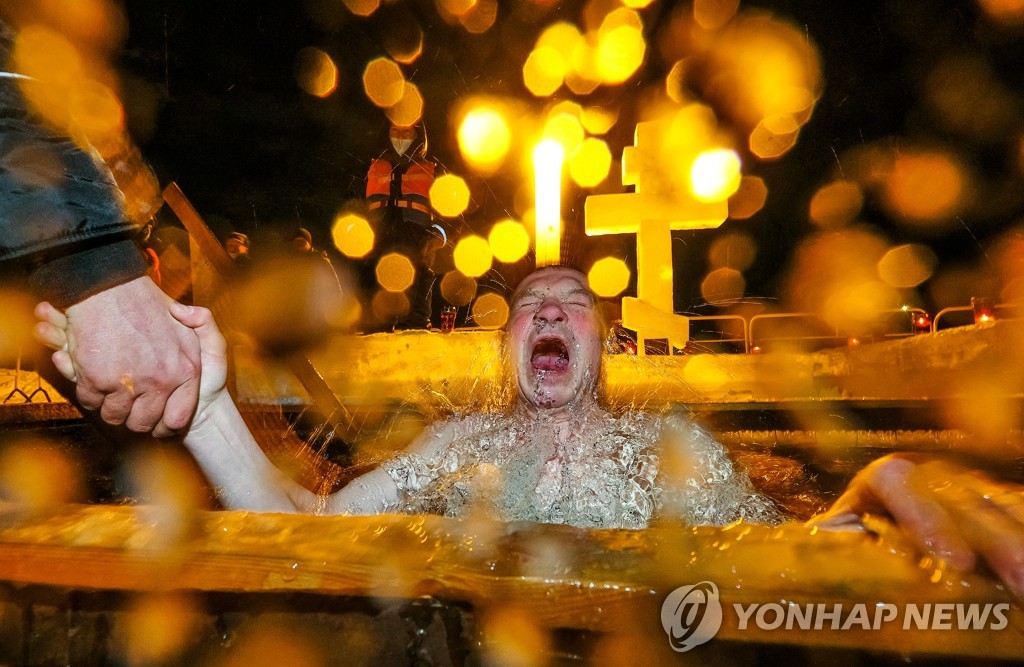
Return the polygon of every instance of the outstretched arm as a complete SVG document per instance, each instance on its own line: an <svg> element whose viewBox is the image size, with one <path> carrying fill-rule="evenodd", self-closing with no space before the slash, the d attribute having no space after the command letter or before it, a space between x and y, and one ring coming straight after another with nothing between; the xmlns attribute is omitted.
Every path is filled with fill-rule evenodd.
<svg viewBox="0 0 1024 667"><path fill-rule="evenodd" d="M173 303L169 311L176 320L193 331L198 338L202 357L202 371L197 410L183 442L214 486L222 503L230 509L245 509L255 511L368 514L386 511L397 505L397 487L383 470L374 470L353 481L343 489L324 500L290 479L273 465L260 448L226 389L226 343L208 309ZM37 306L36 315L40 320L35 329L36 336L41 342L55 350L52 359L58 371L70 380L75 380L76 369L68 353L67 318L45 301Z"/></svg>
<svg viewBox="0 0 1024 667"><path fill-rule="evenodd" d="M859 473L829 511L812 519L811 523L826 528L839 528L858 525L861 516L872 513L888 516L926 553L945 560L964 571L972 569L980 557L1018 598L1024 599L1024 488L995 481L977 472L937 460L927 460L913 455L890 455L874 462Z"/></svg>

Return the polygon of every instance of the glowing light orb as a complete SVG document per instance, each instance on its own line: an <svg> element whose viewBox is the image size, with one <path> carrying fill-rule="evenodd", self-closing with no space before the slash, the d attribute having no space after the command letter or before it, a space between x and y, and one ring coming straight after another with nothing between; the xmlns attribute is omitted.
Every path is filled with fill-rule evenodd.
<svg viewBox="0 0 1024 667"><path fill-rule="evenodd" d="M453 257L456 268L468 277L477 278L489 271L492 265L492 252L486 239L476 235L469 235L460 239L453 252Z"/></svg>
<svg viewBox="0 0 1024 667"><path fill-rule="evenodd" d="M553 140L561 143L563 154L572 154L582 142L585 134L577 113L555 112L546 121L542 135L545 140Z"/></svg>
<svg viewBox="0 0 1024 667"><path fill-rule="evenodd" d="M391 107L401 102L405 89L406 80L399 67L395 62L383 57L379 57L368 63L363 73L362 80L365 93L370 100L377 106L383 108Z"/></svg>
<svg viewBox="0 0 1024 667"><path fill-rule="evenodd" d="M614 126L618 119L618 109L596 107L587 107L583 109L580 115L580 121L586 131L593 135L602 135L606 133Z"/></svg>
<svg viewBox="0 0 1024 667"><path fill-rule="evenodd" d="M934 273L938 260L934 252L927 246L919 244L904 244L891 249L887 252L878 263L878 275L888 285L899 288L908 288L915 287L930 278Z"/></svg>
<svg viewBox="0 0 1024 667"><path fill-rule="evenodd" d="M467 31L473 34L482 34L491 28L496 20L498 7L497 0L477 0L475 4L465 13L459 17L459 21Z"/></svg>
<svg viewBox="0 0 1024 667"><path fill-rule="evenodd" d="M453 174L445 174L435 180L430 189L429 194L432 207L441 215L447 217L455 217L462 214L468 207L470 194L468 186L462 178Z"/></svg>
<svg viewBox="0 0 1024 667"><path fill-rule="evenodd" d="M555 92L563 83L566 67L561 54L556 50L550 47L538 47L531 52L523 66L523 78L524 84L531 93L538 97L546 97Z"/></svg>
<svg viewBox="0 0 1024 667"><path fill-rule="evenodd" d="M380 7L380 0L343 0L344 4L348 8L350 12L358 16L370 16Z"/></svg>
<svg viewBox="0 0 1024 667"><path fill-rule="evenodd" d="M123 127L124 114L122 105L116 94L108 87L98 82L91 80L86 80L73 87L70 102L72 116L80 128L89 136L94 137L115 132Z"/></svg>
<svg viewBox="0 0 1024 667"><path fill-rule="evenodd" d="M809 214L810 220L821 227L834 228L843 226L854 221L860 213L862 208L864 199L860 187L857 183L849 181L836 181L823 186L813 195L809 207Z"/></svg>
<svg viewBox="0 0 1024 667"><path fill-rule="evenodd" d="M763 208L767 198L767 187L761 177L751 176L742 176L738 190L729 198L728 205L730 218L738 220L750 218Z"/></svg>
<svg viewBox="0 0 1024 667"><path fill-rule="evenodd" d="M333 243L338 250L348 257L355 258L365 257L373 249L375 241L375 234L367 221L358 215L352 214L346 214L336 218L332 226L331 234Z"/></svg>
<svg viewBox="0 0 1024 667"><path fill-rule="evenodd" d="M739 156L733 151L725 149L716 149L701 153L694 161L690 174L691 187L695 197L700 201L707 202L724 201L738 189L741 178L740 169L741 165Z"/></svg>
<svg viewBox="0 0 1024 667"><path fill-rule="evenodd" d="M508 304L502 296L492 293L485 293L475 300L472 306L472 316L477 325L486 329L498 329L504 326L508 320L509 312Z"/></svg>
<svg viewBox="0 0 1024 667"><path fill-rule="evenodd" d="M621 8L609 13L605 18L598 33L598 44L595 55L596 68L602 81L609 84L615 84L623 82L635 73L642 63L646 53L646 44L642 32L642 23L635 11Z"/></svg>
<svg viewBox="0 0 1024 667"><path fill-rule="evenodd" d="M618 295L627 288L631 274L625 262L619 258L607 257L596 261L588 273L588 282L590 287L599 297L613 297Z"/></svg>
<svg viewBox="0 0 1024 667"><path fill-rule="evenodd" d="M423 110L423 98L417 86L409 82L405 82L402 96L399 102L387 109L385 113L393 124L401 126L411 126L416 124L422 116Z"/></svg>
<svg viewBox="0 0 1024 667"><path fill-rule="evenodd" d="M375 271L378 282L384 290L391 292L403 292L411 286L415 278L415 269L411 261L405 256L399 253L388 253L378 261Z"/></svg>
<svg viewBox="0 0 1024 667"><path fill-rule="evenodd" d="M569 173L573 180L581 187L593 187L599 184L607 178L612 160L611 152L605 141L594 138L587 138L577 148L572 155L569 162Z"/></svg>
<svg viewBox="0 0 1024 667"><path fill-rule="evenodd" d="M440 287L442 296L448 303L458 306L465 306L471 303L476 294L477 288L477 282L472 278L466 276L457 270L453 270L446 273L442 279Z"/></svg>
<svg viewBox="0 0 1024 667"><path fill-rule="evenodd" d="M482 171L492 172L502 163L508 152L511 142L511 132L504 116L498 110L484 106L475 108L468 112L459 127L458 134L459 147L463 156L470 165Z"/></svg>
<svg viewBox="0 0 1024 667"><path fill-rule="evenodd" d="M338 85L339 70L329 55L321 50L311 47L305 47L296 55L296 74L299 86L310 95L323 98L328 96L336 90Z"/></svg>
<svg viewBox="0 0 1024 667"><path fill-rule="evenodd" d="M530 241L528 232L522 224L513 220L505 220L494 225L488 236L488 242L492 253L497 260L504 263L515 263L524 257L528 251Z"/></svg>

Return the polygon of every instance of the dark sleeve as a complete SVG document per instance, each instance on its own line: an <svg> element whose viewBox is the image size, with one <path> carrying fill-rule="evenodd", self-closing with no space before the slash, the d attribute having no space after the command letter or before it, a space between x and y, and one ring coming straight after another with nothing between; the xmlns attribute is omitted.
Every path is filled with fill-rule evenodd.
<svg viewBox="0 0 1024 667"><path fill-rule="evenodd" d="M3 272L19 274L38 295L62 309L90 296L143 275L147 265L130 237L136 230L125 214L124 198L109 170L95 151L53 131L29 110L16 79L0 78L0 264L10 264Z"/></svg>

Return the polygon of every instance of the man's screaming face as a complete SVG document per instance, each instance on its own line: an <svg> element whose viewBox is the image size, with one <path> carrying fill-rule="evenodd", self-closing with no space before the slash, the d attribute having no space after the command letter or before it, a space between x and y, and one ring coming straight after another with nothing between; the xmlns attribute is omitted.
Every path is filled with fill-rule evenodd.
<svg viewBox="0 0 1024 667"><path fill-rule="evenodd" d="M583 274L565 267L547 267L534 272L521 283L513 296L508 331L508 343L518 383L520 404L528 408L550 410L593 399L599 372L602 344L596 301Z"/></svg>

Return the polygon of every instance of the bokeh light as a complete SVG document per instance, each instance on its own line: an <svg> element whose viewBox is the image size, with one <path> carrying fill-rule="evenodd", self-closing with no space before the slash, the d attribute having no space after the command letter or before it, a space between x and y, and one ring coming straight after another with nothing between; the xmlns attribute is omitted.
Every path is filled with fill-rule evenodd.
<svg viewBox="0 0 1024 667"><path fill-rule="evenodd" d="M628 286L631 274L628 267L623 260L613 257L606 257L595 262L587 274L589 287L600 297L614 297L622 293Z"/></svg>
<svg viewBox="0 0 1024 667"><path fill-rule="evenodd" d="M707 202L722 201L727 199L738 189L741 177L739 156L733 151L725 149L717 149L703 152L695 158L691 171L691 184L694 195L698 200Z"/></svg>
<svg viewBox="0 0 1024 667"><path fill-rule="evenodd" d="M398 64L384 57L380 57L369 62L364 70L362 78L363 86L366 95L377 107L388 108L400 103L405 92L405 79Z"/></svg>
<svg viewBox="0 0 1024 667"><path fill-rule="evenodd" d="M531 52L524 63L522 71L524 85L534 96L545 97L554 93L563 83L565 72L565 64L560 52L550 47L538 47Z"/></svg>
<svg viewBox="0 0 1024 667"><path fill-rule="evenodd" d="M593 187L601 183L608 176L612 160L611 151L603 140L591 137L584 140L571 155L569 162L569 173L571 177L579 186L587 188Z"/></svg>
<svg viewBox="0 0 1024 667"><path fill-rule="evenodd" d="M477 278L489 271L492 265L492 253L487 240L477 235L468 235L460 239L452 253L456 268L468 277Z"/></svg>
<svg viewBox="0 0 1024 667"><path fill-rule="evenodd" d="M375 235L373 230L365 219L355 214L345 214L337 217L332 226L331 233L334 246L347 257L356 258L363 258L372 251L375 241Z"/></svg>
<svg viewBox="0 0 1024 667"><path fill-rule="evenodd" d="M398 103L386 109L386 115L394 125L403 126L413 126L421 119L423 112L423 99L418 87L407 81L404 85L402 96Z"/></svg>
<svg viewBox="0 0 1024 667"><path fill-rule="evenodd" d="M737 220L750 218L762 209L767 199L767 187L762 178L755 176L746 175L741 178L738 190L728 199L729 217Z"/></svg>
<svg viewBox="0 0 1024 667"><path fill-rule="evenodd" d="M723 266L712 270L705 277L701 284L701 295L708 304L718 304L742 298L746 287L744 278L741 272L733 268Z"/></svg>
<svg viewBox="0 0 1024 667"><path fill-rule="evenodd" d="M442 296L448 303L458 306L464 306L469 305L476 295L477 287L477 282L472 278L466 276L457 270L453 270L446 273L441 280L440 288Z"/></svg>
<svg viewBox="0 0 1024 667"><path fill-rule="evenodd" d="M459 126L458 133L459 148L465 160L474 168L485 173L491 173L501 165L509 150L511 142L511 132L505 117L494 107L482 105L468 111Z"/></svg>
<svg viewBox="0 0 1024 667"><path fill-rule="evenodd" d="M70 102L71 115L77 126L89 136L95 137L118 132L123 128L124 113L120 100L110 88L96 81L86 80L73 87Z"/></svg>
<svg viewBox="0 0 1024 667"><path fill-rule="evenodd" d="M935 228L945 228L958 213L965 194L966 177L959 162L947 153L903 151L894 162L892 171L884 186L883 201L888 212L895 218L920 229Z"/></svg>
<svg viewBox="0 0 1024 667"><path fill-rule="evenodd" d="M817 225L824 228L836 228L844 226L854 221L860 214L863 204L863 194L858 184L850 181L840 180L824 185L816 191L810 202L809 213L810 220Z"/></svg>
<svg viewBox="0 0 1024 667"><path fill-rule="evenodd" d="M927 246L919 244L905 244L890 249L878 262L878 275L884 282L893 287L902 288L908 288L915 287L927 280L933 275L938 260L934 252Z"/></svg>
<svg viewBox="0 0 1024 667"><path fill-rule="evenodd" d="M200 618L197 602L183 593L149 593L140 596L129 605L123 619L127 662L131 664L165 664L180 654L181 649L187 646L198 626Z"/></svg>
<svg viewBox="0 0 1024 667"><path fill-rule="evenodd" d="M370 16L380 7L380 0L343 0L346 7L350 12L356 15L365 17Z"/></svg>
<svg viewBox="0 0 1024 667"><path fill-rule="evenodd" d="M374 318L379 322L391 322L404 316L410 311L410 305L409 300L404 292L394 292L384 289L380 289L375 293L371 303L371 311Z"/></svg>
<svg viewBox="0 0 1024 667"><path fill-rule="evenodd" d="M403 292L411 286L415 278L415 269L409 258L396 252L383 255L378 262L375 271L378 283L386 290L390 292Z"/></svg>
<svg viewBox="0 0 1024 667"><path fill-rule="evenodd" d="M625 8L620 8L608 13L598 32L598 43L596 51L596 67L602 81L609 84L622 83L634 74L643 62L646 52L646 44L642 32L643 27L640 17L635 11Z"/></svg>
<svg viewBox="0 0 1024 667"><path fill-rule="evenodd" d="M494 293L485 293L478 297L473 303L471 311L473 319L480 328L491 329L499 329L506 324L509 314L509 308L507 302L501 295Z"/></svg>
<svg viewBox="0 0 1024 667"><path fill-rule="evenodd" d="M493 26L497 16L498 5L497 0L477 0L471 8L459 17L459 21L467 31L473 34L483 34Z"/></svg>
<svg viewBox="0 0 1024 667"><path fill-rule="evenodd" d="M299 86L307 93L314 96L323 98L328 96L338 88L339 70L331 57L321 50L313 47L307 47L300 50L296 57L296 75Z"/></svg>
<svg viewBox="0 0 1024 667"><path fill-rule="evenodd" d="M488 237L488 242L494 258L503 263L514 263L522 259L528 253L530 240L528 231L523 224L513 220L505 220L497 223L492 227Z"/></svg>
<svg viewBox="0 0 1024 667"><path fill-rule="evenodd" d="M545 123L542 138L556 141L562 146L563 154L570 155L584 140L585 132L577 114L563 112L556 112L549 116Z"/></svg>
<svg viewBox="0 0 1024 667"><path fill-rule="evenodd" d="M618 119L619 114L617 109L595 106L589 106L582 109L580 115L580 121L586 131L593 135L604 135L613 128Z"/></svg>
<svg viewBox="0 0 1024 667"><path fill-rule="evenodd" d="M715 30L720 28L728 22L736 13L739 7L739 0L695 0L693 4L693 14L695 22L702 28L706 30Z"/></svg>
<svg viewBox="0 0 1024 667"><path fill-rule="evenodd" d="M752 265L756 257L757 251L756 243L748 235L734 232L718 236L712 243L708 253L708 263L713 268L730 268L740 271L745 271Z"/></svg>
<svg viewBox="0 0 1024 667"><path fill-rule="evenodd" d="M436 179L429 190L429 195L432 207L441 215L447 217L455 217L460 215L468 208L470 195L468 186L462 177L452 174L444 174Z"/></svg>

